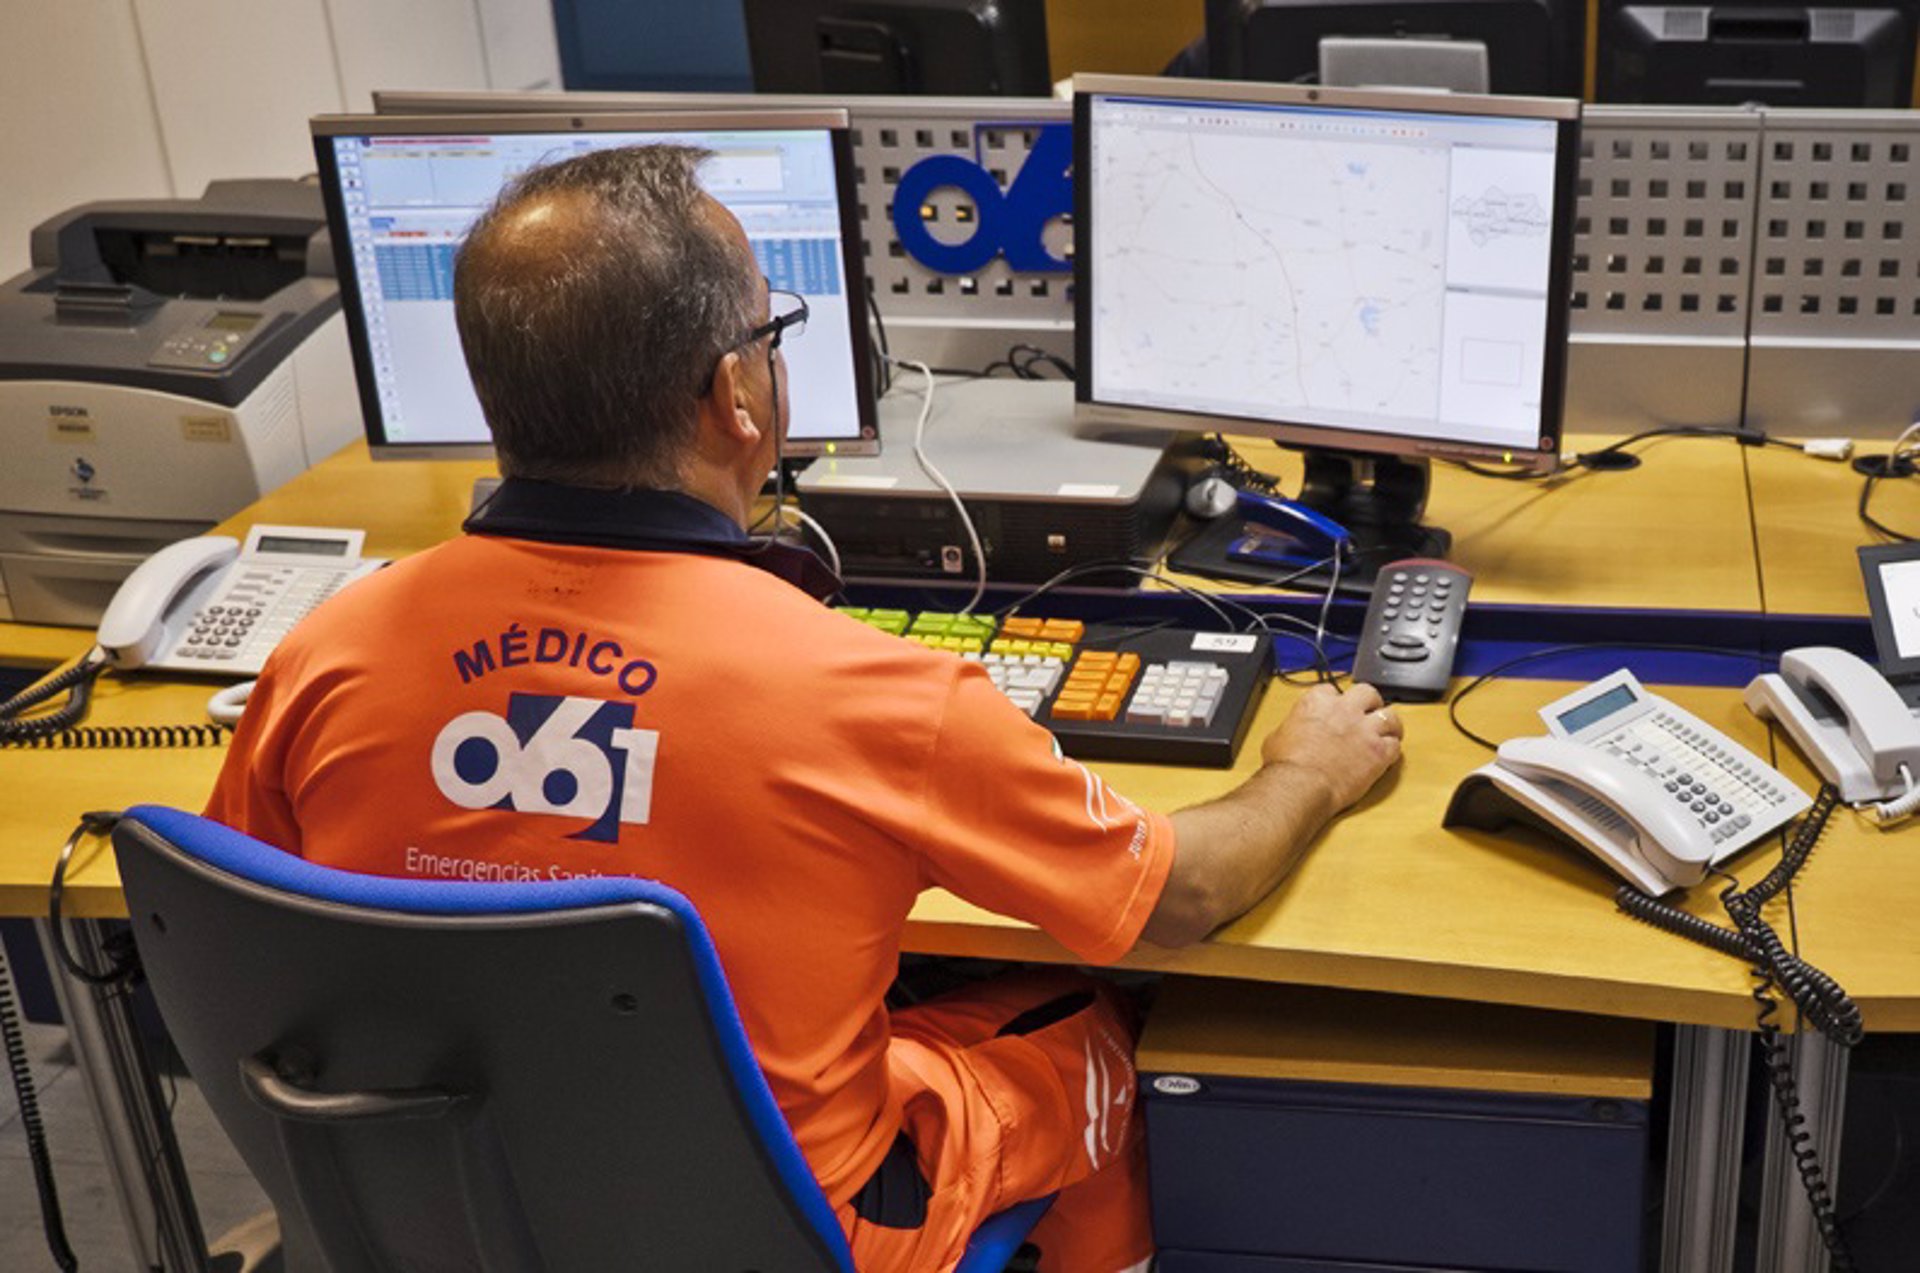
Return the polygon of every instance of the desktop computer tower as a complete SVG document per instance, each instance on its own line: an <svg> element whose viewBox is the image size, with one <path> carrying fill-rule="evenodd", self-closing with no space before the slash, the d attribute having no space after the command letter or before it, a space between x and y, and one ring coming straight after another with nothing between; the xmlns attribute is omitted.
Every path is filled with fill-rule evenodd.
<svg viewBox="0 0 1920 1273"><path fill-rule="evenodd" d="M1196 439L1159 430L1075 423L1070 383L979 379L945 382L937 389L921 448L963 499L983 545L989 577L996 582L1040 583L1067 569L1105 562L1145 563L1157 556L1180 512L1187 486L1205 467ZM907 376L881 404L882 453L879 457L821 458L800 476L797 487L802 507L831 534L848 577L973 579L977 570L970 542L949 495L922 466L913 447L922 398L914 377Z"/></svg>

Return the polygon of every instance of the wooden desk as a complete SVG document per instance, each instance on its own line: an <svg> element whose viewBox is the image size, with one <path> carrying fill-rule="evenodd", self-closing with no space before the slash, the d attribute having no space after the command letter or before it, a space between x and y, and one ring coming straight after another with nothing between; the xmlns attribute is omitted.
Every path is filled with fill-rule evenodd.
<svg viewBox="0 0 1920 1273"><path fill-rule="evenodd" d="M1753 515L1765 609L1770 614L1838 615L1863 618L1869 613L1856 548L1881 541L1856 515L1863 479L1848 464L1816 460L1777 447L1747 448ZM1908 479L1877 482L1871 511L1877 520L1895 529L1920 536L1920 482ZM1885 452L1885 444L1868 443L1864 450Z"/></svg>
<svg viewBox="0 0 1920 1273"><path fill-rule="evenodd" d="M1745 972L1735 963L1614 914L1608 877L1584 858L1527 839L1443 832L1439 821L1454 784L1486 755L1451 731L1440 707L1407 707L1408 759L1356 815L1337 822L1283 887L1212 941L1186 952L1142 952L1133 964L1216 976L1398 992L1685 1023L1731 1084L1752 1015ZM1436 477L1432 516L1459 536L1458 559L1477 573L1475 600L1518 604L1757 611L1760 603L1739 447L1678 441L1648 446L1641 471L1573 477L1554 488L1482 478L1443 467ZM10 913L42 914L52 861L79 811L148 801L198 808L225 749L156 751L8 752L0 763L0 902ZM400 556L450 537L466 511L470 485L486 464L372 463L358 444L286 485L223 527L231 533L255 522L363 526L373 555ZM1801 900L1800 925L1815 958L1865 994L1873 1028L1909 1028L1920 1019L1920 970L1886 952L1887 925L1857 922L1858 914L1901 914L1883 901L1920 892L1920 882L1865 846L1824 854ZM934 893L914 910L907 941L914 949L1047 960L1067 957L1039 934ZM208 685L109 676L97 686L93 725L201 720ZM1105 766L1118 787L1145 803L1168 810L1223 792L1255 764L1251 747L1233 772ZM1711 1140L1739 1121L1741 1088L1706 1085L1685 1073L1676 1081L1676 1143ZM1689 1194L1670 1209L1693 1226L1671 1248L1670 1267L1697 1267L1690 1253L1731 1222L1725 1206L1694 1201L1727 1168L1711 1155L1676 1172ZM1565 687L1514 681L1485 691L1468 710L1480 731L1499 737L1539 729L1531 711ZM89 846L70 875L69 914L84 917L124 913L110 853ZM1731 690L1672 689L1669 694L1757 750L1764 736ZM0 626L0 656L51 658L80 652L86 632ZM95 1082L126 1084L124 1058L77 1042ZM1256 729L1272 728L1297 693L1282 684L1269 695ZM109 1146L131 1180L142 1180L150 1148ZM1254 462L1286 471L1291 458L1253 443ZM1689 904L1709 915L1718 903L1705 890Z"/></svg>
<svg viewBox="0 0 1920 1273"><path fill-rule="evenodd" d="M1748 513L1747 476L1741 447L1723 439L1666 438L1638 445L1642 466L1622 473L1571 472L1543 482L1502 480L1435 463L1426 520L1453 533L1452 560L1474 574L1473 602L1544 606L1761 612L1762 598ZM1302 467L1299 455L1262 440L1235 439L1237 449L1258 468L1281 476L1284 489L1297 489ZM1605 441L1597 436L1570 436L1567 450L1593 449Z"/></svg>

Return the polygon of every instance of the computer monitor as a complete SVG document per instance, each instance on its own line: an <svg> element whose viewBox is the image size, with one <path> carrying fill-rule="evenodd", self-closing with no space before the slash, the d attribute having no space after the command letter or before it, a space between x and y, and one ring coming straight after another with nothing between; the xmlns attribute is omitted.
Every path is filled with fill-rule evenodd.
<svg viewBox="0 0 1920 1273"><path fill-rule="evenodd" d="M1262 436L1308 451L1304 501L1345 524L1371 563L1444 549L1443 537L1417 523L1425 502L1427 458L1507 462L1544 471L1557 462L1562 424L1579 104L1575 102L1082 75L1075 80L1077 415L1096 421Z"/></svg>
<svg viewBox="0 0 1920 1273"><path fill-rule="evenodd" d="M1323 41L1362 38L1401 38L1423 42L1442 39L1485 46L1489 91L1496 94L1581 96L1583 74L1582 11L1569 0L1206 0L1206 25L1210 72L1215 78L1280 83L1319 83Z"/></svg>
<svg viewBox="0 0 1920 1273"><path fill-rule="evenodd" d="M740 220L770 286L803 294L812 312L805 333L783 345L791 392L786 452L789 456L878 453L877 417L867 374L869 351L849 136L844 112L814 110L719 113L317 117L312 127L369 443L376 457L454 458L492 455L490 436L467 370L452 311L453 254L473 222L511 178L529 167L593 150L661 142L699 146L715 153L701 169L702 185Z"/></svg>
<svg viewBox="0 0 1920 1273"><path fill-rule="evenodd" d="M891 94L1047 96L1051 89L1044 0L745 0L748 44L755 88L761 93Z"/></svg>
<svg viewBox="0 0 1920 1273"><path fill-rule="evenodd" d="M1912 95L1916 33L1912 11L1893 8L1824 8L1749 6L1677 7L1625 4L1602 9L1597 52L1597 99L1606 102L1672 104L1764 104L1779 107L1906 107Z"/></svg>

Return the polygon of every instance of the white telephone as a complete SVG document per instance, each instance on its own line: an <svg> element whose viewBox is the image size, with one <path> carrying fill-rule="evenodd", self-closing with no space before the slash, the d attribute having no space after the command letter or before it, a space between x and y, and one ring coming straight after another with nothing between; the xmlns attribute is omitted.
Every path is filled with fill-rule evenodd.
<svg viewBox="0 0 1920 1273"><path fill-rule="evenodd" d="M1841 799L1851 804L1870 804L1882 825L1902 820L1920 808L1920 722L1901 695L1878 670L1848 651L1831 647L1806 647L1783 654L1778 672L1759 676L1745 689L1745 703L1760 719L1777 722L1822 777L1837 786Z"/></svg>
<svg viewBox="0 0 1920 1273"><path fill-rule="evenodd" d="M1644 892L1655 896L1702 881L1708 869L1805 812L1812 800L1761 759L1687 711L1647 690L1625 668L1541 708L1549 736L1512 739L1500 745L1496 760L1470 774L1455 791L1443 823L1496 831L1517 821L1584 848Z"/></svg>
<svg viewBox="0 0 1920 1273"><path fill-rule="evenodd" d="M361 557L364 531L255 525L243 545L228 536L209 536L181 541L159 551L136 568L115 595L102 619L97 638L110 666L209 674L239 678L257 675L274 645L300 618L342 586L385 565L385 560Z"/></svg>

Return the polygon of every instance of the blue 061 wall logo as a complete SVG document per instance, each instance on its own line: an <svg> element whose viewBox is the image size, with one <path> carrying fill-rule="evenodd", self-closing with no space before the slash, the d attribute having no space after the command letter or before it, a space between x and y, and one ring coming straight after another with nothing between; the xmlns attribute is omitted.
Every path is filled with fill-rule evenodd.
<svg viewBox="0 0 1920 1273"><path fill-rule="evenodd" d="M633 728L634 703L582 698L513 693L505 717L481 710L465 713L448 722L432 744L431 769L438 789L453 803L465 809L495 809L592 821L590 825L566 838L605 842L618 841L620 824L645 825L649 820L659 732Z"/></svg>
<svg viewBox="0 0 1920 1273"><path fill-rule="evenodd" d="M932 270L951 275L972 274L982 269L998 254L1003 254L1012 270L1028 273L1066 272L1072 263L1047 251L1042 236L1050 220L1072 213L1072 179L1073 137L1070 124L1049 124L1041 127L1022 167L1004 194L990 173L975 161L956 154L930 156L905 171L893 192L893 225L899 244L914 259ZM934 190L954 186L972 199L977 213L974 234L962 243L943 243L930 234L920 210Z"/></svg>

